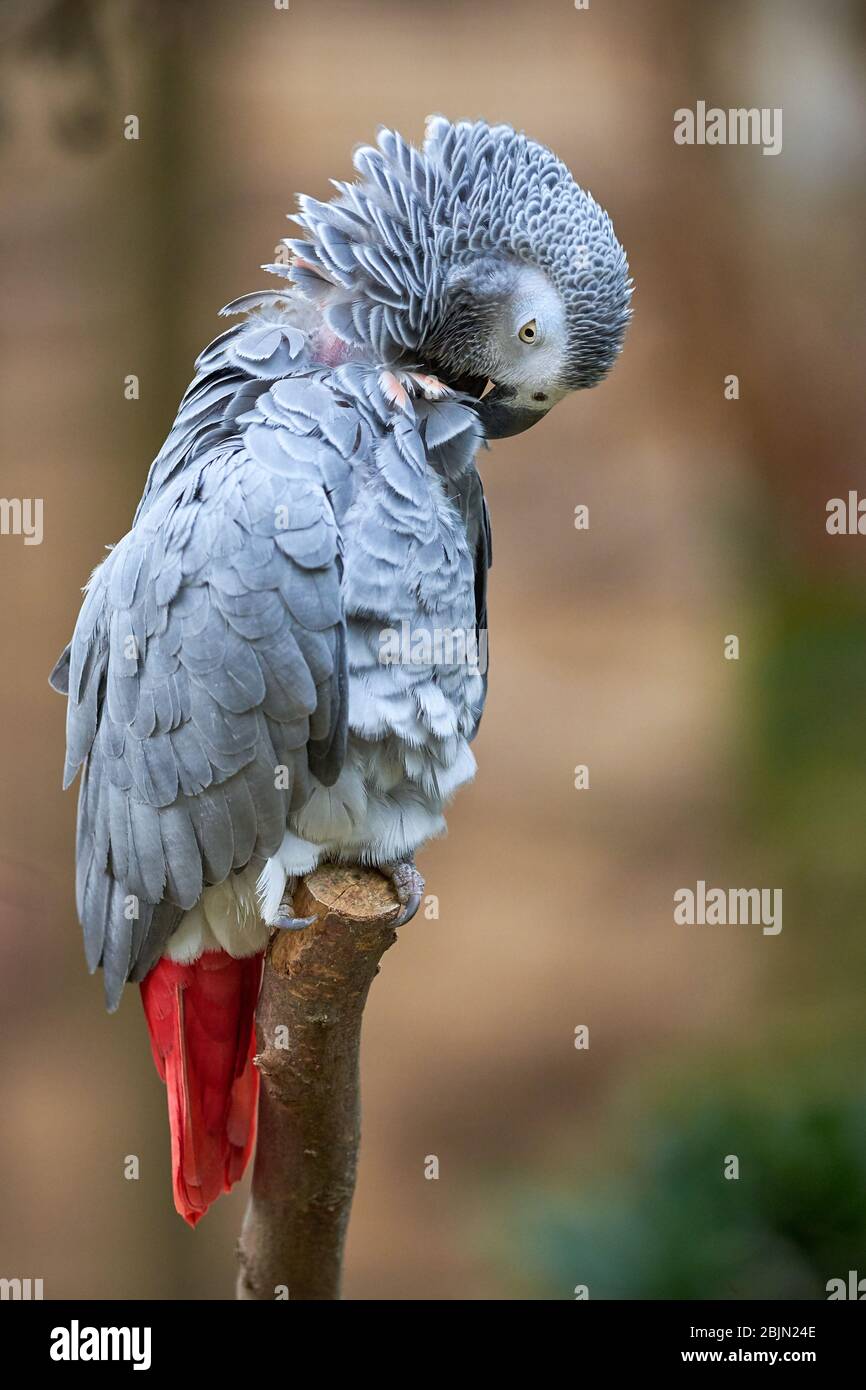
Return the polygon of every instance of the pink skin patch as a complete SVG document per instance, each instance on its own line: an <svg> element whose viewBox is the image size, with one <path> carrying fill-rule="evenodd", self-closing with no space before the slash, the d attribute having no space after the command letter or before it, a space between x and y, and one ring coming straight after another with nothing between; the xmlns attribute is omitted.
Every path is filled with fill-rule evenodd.
<svg viewBox="0 0 866 1390"><path fill-rule="evenodd" d="M315 359L325 365L331 367L339 366L350 358L351 347L324 325L316 331L312 346Z"/></svg>
<svg viewBox="0 0 866 1390"><path fill-rule="evenodd" d="M416 372L395 372L388 370L381 370L378 377L379 386L387 401L400 409L405 409L413 395L420 393L428 400L440 400L453 394L450 388L432 374ZM313 356L317 362L329 367L339 366L350 359L353 348L323 324L316 332L311 344Z"/></svg>

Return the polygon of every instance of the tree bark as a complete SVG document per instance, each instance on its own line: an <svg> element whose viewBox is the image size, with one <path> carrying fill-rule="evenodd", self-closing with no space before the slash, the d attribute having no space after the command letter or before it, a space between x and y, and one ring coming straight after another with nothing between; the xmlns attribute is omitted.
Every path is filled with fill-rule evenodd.
<svg viewBox="0 0 866 1390"><path fill-rule="evenodd" d="M257 1064L261 1075L257 1146L251 1194L239 1240L238 1300L334 1300L339 1298L344 1244L355 1183L360 1139L359 1049L363 1008L381 957L397 937L392 924L401 909L391 884L378 871L357 866L326 865L309 875L295 890L294 905L298 916L316 915L317 920L306 930L276 932L268 950L257 1016Z"/></svg>

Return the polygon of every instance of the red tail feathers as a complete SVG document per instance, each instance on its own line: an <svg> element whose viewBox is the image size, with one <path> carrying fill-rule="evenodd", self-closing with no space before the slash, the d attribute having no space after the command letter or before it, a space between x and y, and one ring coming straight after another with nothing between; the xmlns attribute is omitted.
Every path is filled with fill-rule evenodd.
<svg viewBox="0 0 866 1390"><path fill-rule="evenodd" d="M252 1062L255 1049L254 1017L261 979L263 954L237 959L222 951L209 951L187 966L162 958L141 984L142 998L156 1066L167 1087L171 1140L175 1209L194 1227L213 1201L241 1177L253 1149L259 1076Z"/></svg>

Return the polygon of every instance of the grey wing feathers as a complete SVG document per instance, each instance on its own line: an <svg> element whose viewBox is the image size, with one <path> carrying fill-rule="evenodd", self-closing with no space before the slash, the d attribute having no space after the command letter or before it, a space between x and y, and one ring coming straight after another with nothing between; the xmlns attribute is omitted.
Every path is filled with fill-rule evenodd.
<svg viewBox="0 0 866 1390"><path fill-rule="evenodd" d="M161 489L193 460L237 432L237 420L273 382L305 363L305 338L298 328L289 322L285 310L293 295L267 290L244 295L220 311L223 316L257 311L257 315L234 325L219 335L201 354L196 362L197 375L183 397L173 428L151 468L136 515L135 521L147 510Z"/></svg>
<svg viewBox="0 0 866 1390"><path fill-rule="evenodd" d="M160 956L182 913L196 903L205 884L222 882L231 871L276 852L284 833L288 812L308 797L310 769L326 785L335 781L344 758L347 720L347 686L339 537L327 480L339 485L342 456L303 419L304 430L292 439L291 420L269 399L270 421L259 411L247 422L258 429L220 441L194 466L173 467L157 482L135 526L92 577L72 641L51 675L54 686L68 693L66 786L82 764L77 845L77 902L90 969L103 965L108 1006L116 1008L125 980L142 978Z"/></svg>

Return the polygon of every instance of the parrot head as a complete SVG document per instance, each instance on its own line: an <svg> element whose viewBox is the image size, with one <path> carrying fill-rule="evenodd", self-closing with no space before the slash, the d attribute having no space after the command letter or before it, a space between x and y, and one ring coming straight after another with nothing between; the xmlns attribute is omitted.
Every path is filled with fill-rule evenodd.
<svg viewBox="0 0 866 1390"><path fill-rule="evenodd" d="M432 370L449 385L478 399L476 410L489 439L517 434L539 421L568 391L567 311L560 294L540 267L491 258L468 262L449 278L444 314L431 350Z"/></svg>
<svg viewBox="0 0 866 1390"><path fill-rule="evenodd" d="M289 277L320 305L326 323L338 337L384 367L420 367L470 399L489 438L516 434L537 422L570 391L595 385L606 375L620 351L630 315L631 284L626 257L608 216L550 151L507 126L432 117L420 152L389 130L380 130L376 147L361 147L353 157L359 180L335 185L338 195L327 204L302 196L297 221L310 239L285 239L295 258L290 266L266 267Z"/></svg>

